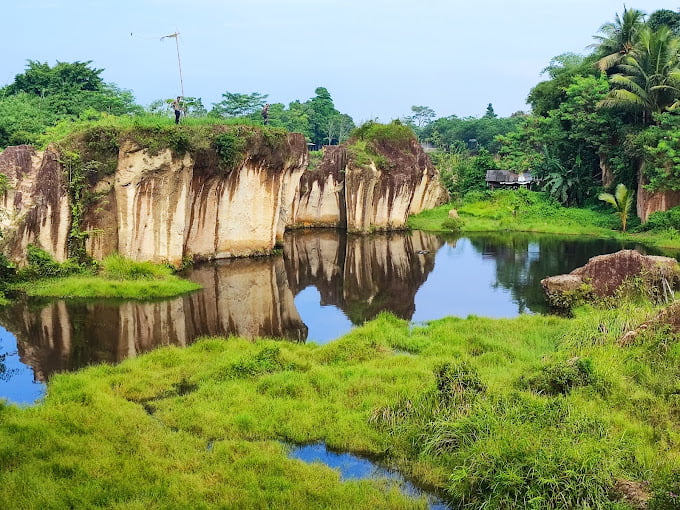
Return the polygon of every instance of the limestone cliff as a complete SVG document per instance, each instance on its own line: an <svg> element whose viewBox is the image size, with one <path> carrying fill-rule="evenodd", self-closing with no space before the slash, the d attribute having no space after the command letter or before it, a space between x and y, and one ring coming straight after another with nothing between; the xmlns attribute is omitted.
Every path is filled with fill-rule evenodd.
<svg viewBox="0 0 680 510"><path fill-rule="evenodd" d="M289 135L284 146L279 149L284 154L263 154L259 147L250 147L240 167L225 173L218 171L219 163L214 153L207 151L177 156L167 149L154 156L137 144L126 142L120 148L117 171L111 180L98 183L98 190L109 189L105 196L91 207L83 228L98 233L89 237L87 251L97 259L115 251L136 260L167 261L176 265L184 258L223 258L269 253L282 238L293 183L297 183L306 163L306 146L302 135Z"/></svg>
<svg viewBox="0 0 680 510"><path fill-rule="evenodd" d="M9 190L1 197L0 226L7 255L16 261L25 258L26 246L30 243L37 243L52 254L57 261L64 261L68 255L67 244L70 227L70 210L57 153L53 147L43 151L37 151L31 146L22 145L5 149L0 155L0 172L8 177Z"/></svg>
<svg viewBox="0 0 680 510"><path fill-rule="evenodd" d="M408 216L445 203L449 196L439 179L439 175L415 138L395 141L381 138L373 142L375 157L369 159L353 157L354 151L352 145L325 147L322 162L318 169L306 172L301 179L299 191L293 206L293 223L298 226L335 226L345 228L351 232L366 232L376 230L391 230L405 228Z"/></svg>
<svg viewBox="0 0 680 510"><path fill-rule="evenodd" d="M637 197L637 214L643 223L647 221L652 213L659 211L666 211L674 207L680 206L680 191L648 191L645 187L649 182L647 178L641 173L638 184Z"/></svg>
<svg viewBox="0 0 680 510"><path fill-rule="evenodd" d="M84 250L97 260L115 252L134 260L148 260L179 265L183 259L217 259L270 253L282 239L285 228L292 226L331 226L358 232L404 228L408 215L440 204L448 197L431 163L409 131L409 138L398 141L373 140L369 159L359 158L353 146L328 147L318 170L307 171L308 155L304 136L249 127L237 128L213 127L211 131L192 132L189 126L170 129L140 133L100 129L79 134L62 156L56 145L40 152L29 146L11 147L0 153L0 172L8 176L11 189L3 195L0 227L4 235L2 250L18 263L23 261L28 243L37 243L61 262L74 252L74 244L84 237ZM226 147L231 159L226 165L218 137L227 135L234 146ZM85 182L83 190L74 190L77 182ZM68 159L74 151L79 155L74 161Z"/></svg>

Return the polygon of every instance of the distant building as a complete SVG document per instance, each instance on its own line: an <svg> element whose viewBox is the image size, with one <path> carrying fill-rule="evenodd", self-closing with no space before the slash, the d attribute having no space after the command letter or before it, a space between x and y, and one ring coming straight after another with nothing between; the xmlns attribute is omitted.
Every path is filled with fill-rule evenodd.
<svg viewBox="0 0 680 510"><path fill-rule="evenodd" d="M491 189L506 187L517 188L522 187L530 189L534 178L527 172L518 174L508 170L499 170L487 170L486 175L486 180L487 186Z"/></svg>

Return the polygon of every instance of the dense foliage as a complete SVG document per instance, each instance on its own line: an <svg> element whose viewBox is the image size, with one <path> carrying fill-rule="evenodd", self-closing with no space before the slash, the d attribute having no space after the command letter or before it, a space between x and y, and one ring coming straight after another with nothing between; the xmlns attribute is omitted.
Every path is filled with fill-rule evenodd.
<svg viewBox="0 0 680 510"><path fill-rule="evenodd" d="M680 13L666 10L656 11L648 17L641 11L624 7L623 13L601 27L588 55L564 54L556 56L544 70L547 77L530 91L527 100L532 110L530 115L518 113L508 118L497 118L490 104L482 118L459 119L455 116L431 120L425 107L415 107L412 119L422 140L439 149L443 155L433 156L445 176L450 193L463 194L481 188L484 183L483 170L497 168L531 173L540 188L565 205L592 204L602 191L612 191L617 182L632 190L637 189L639 181L649 189L659 191L680 189L680 123L677 119L677 108L680 104L680 40L678 32ZM484 161L484 168L471 172L483 154L485 149L494 157L493 162Z"/></svg>

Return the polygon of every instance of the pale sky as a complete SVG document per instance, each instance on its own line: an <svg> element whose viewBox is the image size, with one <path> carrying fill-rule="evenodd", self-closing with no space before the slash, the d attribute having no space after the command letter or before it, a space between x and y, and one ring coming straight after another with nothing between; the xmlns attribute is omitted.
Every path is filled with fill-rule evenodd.
<svg viewBox="0 0 680 510"><path fill-rule="evenodd" d="M490 102L501 117L526 108L525 100L530 89L542 79L540 74L554 56L568 52L585 53L599 27L623 11L622 0L393 0L389 1L257 0L3 0L3 28L0 38L0 86L13 82L14 76L24 71L27 59L50 63L92 60L95 68L104 68L103 79L133 92L140 105L181 94L175 39L160 40L160 36L180 32L179 47L185 95L201 97L208 110L226 92L269 94L268 102L306 101L320 85L328 89L338 110L352 116L357 124L373 118L384 122L410 115L412 105L429 106L438 116L482 116ZM678 10L680 0L628 0L625 5L650 13L659 9Z"/></svg>

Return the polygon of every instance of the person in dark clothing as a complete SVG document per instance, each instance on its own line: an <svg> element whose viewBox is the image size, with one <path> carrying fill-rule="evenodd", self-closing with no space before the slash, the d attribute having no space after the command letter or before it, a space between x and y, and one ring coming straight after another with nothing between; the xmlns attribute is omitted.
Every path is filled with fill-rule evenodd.
<svg viewBox="0 0 680 510"><path fill-rule="evenodd" d="M183 110L183 106L181 98L179 95L175 101L173 101L172 106L174 110L175 116L175 124L179 124L181 114Z"/></svg>
<svg viewBox="0 0 680 510"><path fill-rule="evenodd" d="M263 108L261 113L263 118L263 122L265 126L266 125L268 124L268 113L270 106L271 105L267 103Z"/></svg>

